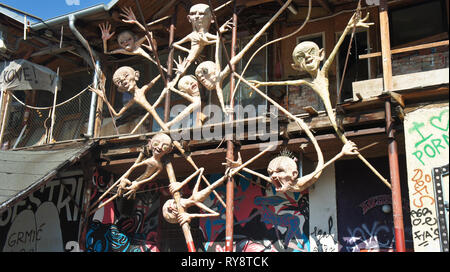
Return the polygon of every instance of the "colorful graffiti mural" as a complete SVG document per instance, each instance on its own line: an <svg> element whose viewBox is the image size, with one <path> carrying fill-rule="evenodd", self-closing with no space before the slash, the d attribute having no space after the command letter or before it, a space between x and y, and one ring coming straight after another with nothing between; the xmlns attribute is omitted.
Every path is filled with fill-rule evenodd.
<svg viewBox="0 0 450 272"><path fill-rule="evenodd" d="M60 179L54 180L48 183L33 193L27 198L0 214L0 247L3 252L52 252L79 251L78 238L78 232L80 217L80 208L83 189L83 178L81 173L63 173Z"/></svg>
<svg viewBox="0 0 450 272"><path fill-rule="evenodd" d="M240 252L246 252L309 251L309 210L308 195L294 194L290 193L281 195L276 193L272 186L266 187L265 183L250 175L245 175L245 178L238 178L235 194L235 207L234 230L235 251ZM205 240L204 247L205 251L223 251L225 244L225 227L224 210L219 210L223 217L204 219L200 220L200 227L204 235ZM211 198L209 205L219 206L215 198ZM224 194L226 188L221 188ZM214 181L214 176L210 178Z"/></svg>
<svg viewBox="0 0 450 272"><path fill-rule="evenodd" d="M235 221L234 234L235 248L236 252L297 251L309 251L309 210L308 195L294 194L276 195L275 189L247 174L244 178L237 179L238 185L235 190ZM159 219L160 195L167 194L165 186L161 184L153 183L142 189L148 194L137 194L137 198L133 203L129 203L133 208L124 213L124 203L116 201L99 210L91 219L86 237L86 251L163 251L157 246L163 230ZM193 233L197 227L201 236L197 243L198 251L205 251L209 252L224 251L225 245L225 209L212 194L205 204L219 212L222 216L211 218L194 219L191 225ZM104 191L111 178L109 174L97 171L94 177L95 187L99 188L92 197L91 202L95 202L96 198ZM218 194L225 194L225 185L217 189ZM210 180L215 180L221 174L206 176ZM184 193L188 195L191 188L186 188Z"/></svg>

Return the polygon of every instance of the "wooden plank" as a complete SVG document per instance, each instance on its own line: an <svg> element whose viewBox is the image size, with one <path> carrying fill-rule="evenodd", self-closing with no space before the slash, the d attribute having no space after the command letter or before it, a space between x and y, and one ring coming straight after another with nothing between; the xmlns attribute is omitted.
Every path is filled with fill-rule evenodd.
<svg viewBox="0 0 450 272"><path fill-rule="evenodd" d="M445 40L447 41L443 41L430 43L414 46L396 49L391 50L391 54L396 54L408 52L412 51L416 51L426 49L440 47L449 45L449 40ZM377 52L375 53L365 54L359 56L359 59L366 59L375 57L379 57L383 54L381 52Z"/></svg>
<svg viewBox="0 0 450 272"><path fill-rule="evenodd" d="M379 15L380 21L380 35L382 51L383 78L384 80L384 91L393 91L392 66L392 57L390 43L389 20L388 12L386 6L382 4L380 7L380 11Z"/></svg>

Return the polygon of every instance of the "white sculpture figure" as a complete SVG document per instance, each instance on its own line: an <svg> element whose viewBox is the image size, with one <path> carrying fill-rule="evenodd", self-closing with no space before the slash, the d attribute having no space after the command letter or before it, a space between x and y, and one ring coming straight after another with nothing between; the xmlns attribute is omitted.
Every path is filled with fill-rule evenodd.
<svg viewBox="0 0 450 272"><path fill-rule="evenodd" d="M229 75L231 71L231 67L237 64L251 48L255 43L266 31L272 24L281 14L289 5L293 1L287 1L283 6L253 37L249 42L239 53L233 56L222 71L220 59L221 57L220 53L220 49L221 43L219 39L216 40L216 49L215 62L209 61L202 62L197 68L195 72L196 76L205 88L210 91L216 90L217 95L223 111L227 115L233 112L233 109L225 107L224 102L222 84L225 78Z"/></svg>
<svg viewBox="0 0 450 272"><path fill-rule="evenodd" d="M159 79L160 75L156 77L149 83L139 88L137 85L140 75L139 71L135 71L132 67L127 66L123 66L116 70L113 76L113 80L114 84L118 87L118 91L122 92L126 92L131 93L132 97L124 107L117 112L115 110L106 98L104 92L96 89L91 88L92 91L96 92L99 97L103 99L114 116L116 117L120 116L134 104L137 103L148 111L154 110L152 106L148 101L145 95L153 86Z"/></svg>
<svg viewBox="0 0 450 272"><path fill-rule="evenodd" d="M141 153L132 166L104 193L102 195L93 206L94 206L98 203L116 187L117 187L117 193L99 206L92 213L101 208L118 197L127 197L128 199L135 198L137 190L144 184L150 182L160 174L163 169L163 164L161 161L162 157L171 152L173 148L172 141L170 137L162 132L152 137L152 139L148 141L148 146L153 155L149 158L142 161L143 153ZM144 172L135 180L133 182L128 179L132 172L142 166L146 167Z"/></svg>
<svg viewBox="0 0 450 272"><path fill-rule="evenodd" d="M334 157L312 173L306 176L298 178L299 171L296 159L289 156L282 155L275 158L269 163L267 170L269 177L263 175L247 168L243 168L243 171L259 177L273 184L277 192L285 193L286 192L301 192L303 191L312 185L317 181L316 174L320 172L334 162L344 156L357 155L358 153L356 145L352 141L348 141L343 147L340 153L339 153ZM233 162L235 167L241 164L240 154L237 162Z"/></svg>
<svg viewBox="0 0 450 272"><path fill-rule="evenodd" d="M208 32L212 22L214 22L211 9L210 9L209 5L203 4L197 4L192 6L187 17L189 22L192 24L192 32L185 37L173 44L174 48L187 52L188 56L178 69L178 73L183 74L190 65L199 57L205 46L215 44L219 37ZM232 28L231 18L219 28L219 32L224 33ZM191 47L189 50L181 45L188 42L190 42Z"/></svg>
<svg viewBox="0 0 450 272"><path fill-rule="evenodd" d="M226 180L231 177L232 177L240 171L273 148L275 146L271 145L243 164L241 162L239 165L227 159L228 162L224 164L227 168L223 177L199 191L200 182L200 178L198 178L192 194L189 198L180 198L180 204L185 212L188 208L194 205L207 212L206 214L190 214L186 212L182 213L178 213L178 209L174 199L170 199L164 204L162 209L163 215L167 222L172 223L178 222L181 226L186 223L190 223L191 219L195 217L208 217L217 216L220 214L203 205L203 203L210 194ZM189 182L197 175L202 175L204 170L201 168L182 182L170 183L169 188L172 195L173 195Z"/></svg>
<svg viewBox="0 0 450 272"><path fill-rule="evenodd" d="M131 167L126 176L122 177L121 181L118 187L118 195L126 197L129 199L131 198L135 198L137 190L144 184L149 182L153 180L163 169L163 164L161 161L162 157L171 152L173 148L172 143L172 139L167 135L163 133L159 133L152 137L152 138L149 142L149 148L152 152L152 156L148 159L136 164ZM146 165L146 169L135 181L130 181L128 178L132 171L143 165Z"/></svg>
<svg viewBox="0 0 450 272"><path fill-rule="evenodd" d="M189 75L181 78L178 83L178 90L172 87L169 89L172 91L187 99L190 103L185 109L174 118L165 125L170 128L174 124L182 120L191 113L198 109L200 109L201 105L201 100L199 87L197 79L193 75Z"/></svg>
<svg viewBox="0 0 450 272"><path fill-rule="evenodd" d="M107 42L110 39L115 35L115 32L111 33L111 24L108 22L99 25L102 35L103 44L104 50L104 54L114 54L137 55L142 56L153 63L157 65L157 62L142 48L144 47L153 52L152 47L148 38L146 35L139 39L137 37L132 31L127 30L122 32L118 34L117 39L118 44L122 48L111 51L108 51ZM123 8L121 16L124 17L123 21L127 23L134 24L138 25L143 31L146 31L145 27L140 24L137 20L131 8ZM149 36L154 47L156 48L156 41L153 37L152 33L150 31ZM149 45L145 44L145 41L148 41ZM168 71L163 67L161 68L165 71Z"/></svg>
<svg viewBox="0 0 450 272"><path fill-rule="evenodd" d="M317 93L323 102L329 119L340 140L345 144L348 140L341 129L338 127L335 114L331 102L329 92L329 86L328 73L332 63L336 56L339 49L348 33L355 27L369 28L374 23L369 23L365 22L369 19L369 14L364 18L362 20L360 12L356 12L349 21L348 24L329 57L328 58L320 69L320 64L325 58L324 50L319 48L315 43L307 41L301 43L296 46L293 52L293 56L294 64L291 66L298 71L305 71L309 73L312 79L313 80L306 80L302 79L298 80L291 80L276 82L268 82L250 81L254 86L251 87L268 86L307 85ZM357 157L361 160L389 187L391 186L386 180L360 153Z"/></svg>
<svg viewBox="0 0 450 272"><path fill-rule="evenodd" d="M332 52L329 57L325 62L322 68L320 68L320 63L324 60L325 56L324 50L319 48L314 42L307 41L301 43L296 46L293 52L293 56L294 64L292 64L293 69L300 71L307 71L311 76L313 80L292 80L276 82L269 82L249 81L255 85L255 87L266 86L306 85L313 89L319 96L322 100L329 118L335 130L344 143L346 142L345 137L342 132L338 127L332 106L329 93L329 87L328 72L335 57L346 36L354 26L359 27L367 28L373 23L366 23L369 17L369 13L364 19L360 18L356 12L351 18L348 24Z"/></svg>

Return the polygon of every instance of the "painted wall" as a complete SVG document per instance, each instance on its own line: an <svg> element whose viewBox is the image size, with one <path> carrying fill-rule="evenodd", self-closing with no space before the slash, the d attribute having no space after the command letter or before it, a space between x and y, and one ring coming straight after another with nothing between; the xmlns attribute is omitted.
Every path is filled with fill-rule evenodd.
<svg viewBox="0 0 450 272"><path fill-rule="evenodd" d="M448 252L448 194L449 190L448 183L449 145L449 108L447 103L447 106L441 107L430 107L424 108L411 112L406 115L404 125L407 160L408 182L411 211L411 219L413 230L414 250L418 252L429 252L444 251Z"/></svg>
<svg viewBox="0 0 450 272"><path fill-rule="evenodd" d="M336 171L337 222L339 243L340 248L339 251L346 252L379 251L392 251L395 247L395 239L392 208L392 197L391 190L378 179L359 159L353 160L338 161L335 165ZM406 175L405 171L400 171L401 187L402 192L405 235L405 242L407 250L413 249L411 234L411 224L409 220L408 190L406 184ZM389 162L387 157L367 159L384 177L389 177ZM406 169L406 164L404 156L399 156L399 165L400 169Z"/></svg>
<svg viewBox="0 0 450 272"><path fill-rule="evenodd" d="M81 172L73 172L71 173L63 173L60 179L51 181L24 200L0 214L0 249L4 252L52 252L79 251L78 238L78 233L80 218L80 210L83 187L83 177Z"/></svg>
<svg viewBox="0 0 450 272"><path fill-rule="evenodd" d="M336 195L335 170L334 164L323 171L319 181L309 189L310 219L310 252L337 252L339 249L338 239L337 220Z"/></svg>
<svg viewBox="0 0 450 272"><path fill-rule="evenodd" d="M310 242L309 198L308 194L293 193L283 194L277 194L270 184L265 188L266 184L249 175L245 175L246 178L239 177L235 191L235 219L234 233L235 251L240 252L284 251L295 252L304 252L311 251ZM86 245L87 251L187 251L179 225L169 225L159 217L160 207L168 197L167 184L153 183L142 189L146 194L138 193L135 203L129 203L130 207L136 205L134 209L127 209L124 204L115 201L96 212L90 220L86 238ZM219 212L221 216L213 218L192 219L191 228L198 251L219 252L225 250L225 209L213 194L205 203L209 207ZM101 173L97 171L94 180L95 186L101 189L93 193L91 203L95 202L111 180L109 173ZM221 174L206 176L212 182L220 178ZM318 226L315 230L316 238L320 240L322 233ZM222 186L215 191L224 196L226 188ZM182 192L190 196L193 184ZM329 232L328 220L324 229ZM314 250L319 250L317 246L317 242Z"/></svg>

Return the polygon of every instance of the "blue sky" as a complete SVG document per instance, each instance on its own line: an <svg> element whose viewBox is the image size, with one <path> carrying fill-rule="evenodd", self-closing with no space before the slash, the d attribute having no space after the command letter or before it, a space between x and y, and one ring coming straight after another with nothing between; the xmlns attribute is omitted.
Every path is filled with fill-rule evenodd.
<svg viewBox="0 0 450 272"><path fill-rule="evenodd" d="M110 0L0 0L1 4L2 3L33 15L45 20L70 13L99 4L106 4L110 2Z"/></svg>

